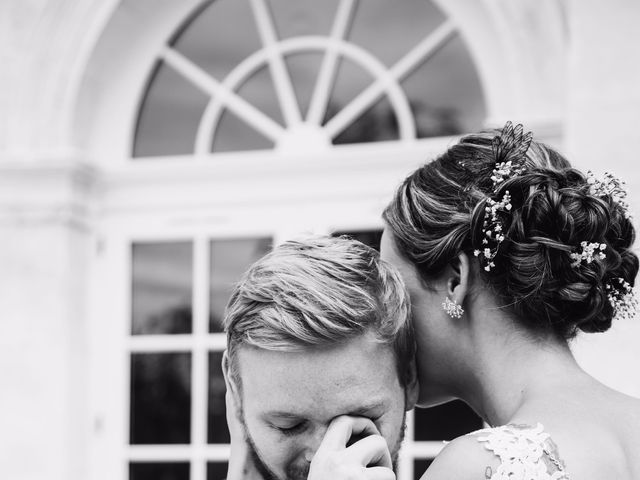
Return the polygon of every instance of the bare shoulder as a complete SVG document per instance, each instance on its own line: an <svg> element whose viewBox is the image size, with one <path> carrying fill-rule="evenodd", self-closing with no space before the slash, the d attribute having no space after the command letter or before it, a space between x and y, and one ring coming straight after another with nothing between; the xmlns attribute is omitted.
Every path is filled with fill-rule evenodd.
<svg viewBox="0 0 640 480"><path fill-rule="evenodd" d="M422 475L421 480L472 480L489 479L499 464L497 458L478 441L478 434L470 434L456 439L450 442L446 446L434 460L426 472Z"/></svg>

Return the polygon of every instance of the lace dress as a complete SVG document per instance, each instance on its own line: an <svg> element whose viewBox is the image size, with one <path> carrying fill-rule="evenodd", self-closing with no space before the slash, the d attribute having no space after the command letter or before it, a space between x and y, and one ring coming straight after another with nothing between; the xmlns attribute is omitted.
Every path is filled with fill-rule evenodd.
<svg viewBox="0 0 640 480"><path fill-rule="evenodd" d="M563 463L557 456L557 448L540 423L535 426L517 425L508 425L480 430L472 433L475 438L500 459L500 464L495 470L488 466L484 477L489 480L570 480Z"/></svg>

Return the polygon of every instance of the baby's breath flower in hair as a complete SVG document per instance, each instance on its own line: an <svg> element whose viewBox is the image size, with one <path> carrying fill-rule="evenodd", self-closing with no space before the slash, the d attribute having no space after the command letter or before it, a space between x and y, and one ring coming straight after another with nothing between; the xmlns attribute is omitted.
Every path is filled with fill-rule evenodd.
<svg viewBox="0 0 640 480"><path fill-rule="evenodd" d="M510 212L512 208L510 192L506 191L501 201L497 202L492 199L488 199L485 211L483 226L484 237L482 241L483 248L474 250L474 256L482 258L485 264L484 271L490 271L495 265L493 260L497 252L499 246L505 238L501 221L498 212ZM493 247L489 246L493 243Z"/></svg>
<svg viewBox="0 0 640 480"><path fill-rule="evenodd" d="M521 123L514 127L511 122L507 122L500 134L493 138L492 145L492 152L496 162L491 178L493 185L492 196L498 193L500 184L524 172L524 160L532 140L532 132L524 133ZM474 255L484 263L484 270L488 272L495 266L494 259L498 252L499 247L505 238L504 232L505 228L499 213L509 213L512 208L510 192L506 191L499 202L490 196L486 201L483 227L482 248L474 250Z"/></svg>
<svg viewBox="0 0 640 480"><path fill-rule="evenodd" d="M629 283L623 279L619 277L606 284L607 296L610 303L614 310L614 319L625 319L632 318L635 314L638 306L638 302L633 289Z"/></svg>
<svg viewBox="0 0 640 480"><path fill-rule="evenodd" d="M589 190L592 195L599 197L604 197L609 196L616 203L620 206L624 213L625 218L631 218L629 203L627 201L628 192L627 191L625 182L606 171L602 180L596 178L592 171L587 171L587 182L590 186Z"/></svg>
<svg viewBox="0 0 640 480"><path fill-rule="evenodd" d="M604 251L606 248L606 244L604 243L582 241L580 244L581 248L580 252L571 253L570 256L573 261L571 264L572 267L578 267L584 259L588 265L593 262L594 258L598 258L602 260L606 258Z"/></svg>

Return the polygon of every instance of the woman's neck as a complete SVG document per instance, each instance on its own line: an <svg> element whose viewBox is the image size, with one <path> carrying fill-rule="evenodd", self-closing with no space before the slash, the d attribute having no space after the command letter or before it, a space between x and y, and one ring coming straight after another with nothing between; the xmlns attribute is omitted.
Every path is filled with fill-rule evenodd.
<svg viewBox="0 0 640 480"><path fill-rule="evenodd" d="M473 345L474 356L471 360L464 383L461 387L460 396L468 403L491 425L502 425L510 422L537 421L537 419L526 419L528 413L543 410L547 399L555 396L558 392L572 383L583 381L587 375L579 367L565 341L551 337L541 341L534 338L510 319L502 318L486 318L475 324L482 326L482 331L474 332Z"/></svg>

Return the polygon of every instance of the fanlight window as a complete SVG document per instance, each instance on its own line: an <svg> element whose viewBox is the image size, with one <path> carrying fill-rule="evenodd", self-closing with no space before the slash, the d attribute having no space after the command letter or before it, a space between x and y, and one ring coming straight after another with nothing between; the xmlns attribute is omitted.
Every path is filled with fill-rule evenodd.
<svg viewBox="0 0 640 480"><path fill-rule="evenodd" d="M454 134L477 129L484 119L484 105L476 72L454 24L428 0L406 0L395 2L380 0L325 0L321 2L282 0L218 0L204 5L161 51L140 110L134 145L134 157L170 155L206 155L219 152L268 149L287 152L317 151L342 144L378 141L412 142L422 138Z"/></svg>

